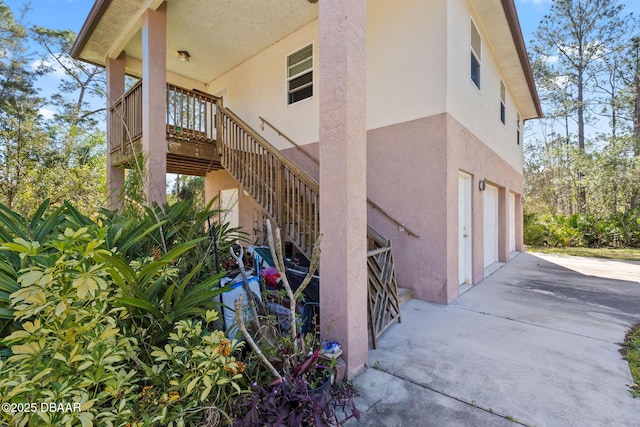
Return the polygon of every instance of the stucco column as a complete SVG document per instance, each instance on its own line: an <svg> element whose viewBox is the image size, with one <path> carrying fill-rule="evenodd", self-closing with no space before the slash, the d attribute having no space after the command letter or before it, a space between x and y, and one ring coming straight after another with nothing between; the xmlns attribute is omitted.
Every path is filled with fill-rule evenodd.
<svg viewBox="0 0 640 427"><path fill-rule="evenodd" d="M321 266L320 306L321 330L324 338L339 341L343 347L348 376L352 377L364 368L368 358L366 235L367 216L366 201L366 0L322 0L319 7L319 53L320 155L320 228L323 235Z"/></svg>
<svg viewBox="0 0 640 427"><path fill-rule="evenodd" d="M142 14L142 77L143 81L142 92L143 113L142 120L142 151L146 159L146 174L145 193L148 205L154 202L162 205L166 200L166 3L164 3L156 10L149 9Z"/></svg>
<svg viewBox="0 0 640 427"><path fill-rule="evenodd" d="M106 62L107 86L107 148L107 186L108 208L114 210L122 207L122 190L124 183L124 168L120 167L115 167L112 163L112 159L110 153L111 149L114 144L120 144L121 141L114 141L114 136L112 133L112 125L117 125L122 119L111 114L110 107L116 101L124 94L125 86L125 53L123 52L116 58L108 58Z"/></svg>
<svg viewBox="0 0 640 427"><path fill-rule="evenodd" d="M480 282L484 279L484 198L479 188L479 183L482 178L478 176L474 176L472 183L472 271L472 283L476 284Z"/></svg>

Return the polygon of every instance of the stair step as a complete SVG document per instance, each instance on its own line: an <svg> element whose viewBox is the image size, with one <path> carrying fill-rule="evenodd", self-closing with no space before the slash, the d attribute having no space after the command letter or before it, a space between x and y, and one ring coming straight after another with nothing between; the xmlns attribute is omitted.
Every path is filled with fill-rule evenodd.
<svg viewBox="0 0 640 427"><path fill-rule="evenodd" d="M411 299L412 295L412 290L408 288L403 288L399 287L398 290L398 294L399 300L401 304Z"/></svg>

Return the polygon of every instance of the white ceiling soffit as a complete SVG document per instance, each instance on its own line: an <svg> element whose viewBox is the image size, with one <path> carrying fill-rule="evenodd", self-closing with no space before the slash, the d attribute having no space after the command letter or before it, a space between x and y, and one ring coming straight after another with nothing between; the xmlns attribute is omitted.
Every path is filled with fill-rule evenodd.
<svg viewBox="0 0 640 427"><path fill-rule="evenodd" d="M471 0L471 4L479 22L481 28L493 53L496 57L500 70L503 74L503 78L515 99L524 119L535 118L540 116L537 103L537 93L532 93L531 86L527 79L520 56L505 13L505 9L501 0Z"/></svg>
<svg viewBox="0 0 640 427"><path fill-rule="evenodd" d="M305 0L167 0L167 70L194 80L207 83L312 21L318 17L318 5ZM106 57L116 57L122 49L126 51L127 57L141 60L142 55L141 36L141 15L149 7L156 9L162 1L140 0L112 0L79 56L91 62L104 65ZM181 62L176 53L185 49L191 55L188 63Z"/></svg>

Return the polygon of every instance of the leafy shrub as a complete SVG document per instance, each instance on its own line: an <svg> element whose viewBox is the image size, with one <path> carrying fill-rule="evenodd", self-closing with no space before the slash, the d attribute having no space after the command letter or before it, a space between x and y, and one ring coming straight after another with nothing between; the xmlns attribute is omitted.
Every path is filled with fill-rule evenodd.
<svg viewBox="0 0 640 427"><path fill-rule="evenodd" d="M524 236L525 244L533 246L578 247L584 246L595 247L629 248L640 247L640 211L629 211L607 216L576 214L566 216L562 215L538 215L531 213L525 213L524 220Z"/></svg>
<svg viewBox="0 0 640 427"><path fill-rule="evenodd" d="M523 223L524 244L532 246L539 246L537 247L545 246L546 242L546 237L547 231L544 225L539 222L535 214L529 213L525 213L523 220L524 224Z"/></svg>
<svg viewBox="0 0 640 427"><path fill-rule="evenodd" d="M546 242L546 246L557 247L579 247L584 246L582 234L575 228L571 227L571 217L554 216L545 218L546 220L545 224L547 228Z"/></svg>
<svg viewBox="0 0 640 427"><path fill-rule="evenodd" d="M162 421L162 425L181 426L199 422L204 418L219 420L222 414L228 418L225 405L242 392L243 376L245 365L234 356L241 347L241 343L228 340L221 331L207 329L206 326L218 319L218 312L208 311L205 316L207 324L199 320L189 319L178 321L169 337L168 343L162 348L155 347L151 355L154 359L153 366L144 366L147 385L143 388L140 409L141 421L154 423ZM154 418L148 415L156 413Z"/></svg>
<svg viewBox="0 0 640 427"><path fill-rule="evenodd" d="M130 367L131 357L137 352L137 341L132 337L123 336L118 325L124 312L110 304L119 289L110 286L105 264L96 261L96 255L106 250L100 248L102 242L84 228L74 231L68 228L58 238L47 241L42 245L20 239L4 244L3 250L18 253L25 266L19 273L17 281L21 288L10 296L16 320L23 322L21 327L3 340L13 355L3 361L0 370L0 400L4 403L24 404L53 402L78 404L78 410L65 412L2 412L8 425L22 425L29 423L59 425L80 423L85 426L99 420L102 425L114 425L118 419L127 419L130 415L124 395L135 386L134 372ZM102 412L108 406L110 411Z"/></svg>
<svg viewBox="0 0 640 427"><path fill-rule="evenodd" d="M545 215L538 216L529 213L525 213L524 220L524 243L531 246L548 246L555 247L578 246L583 246L584 244L581 233L575 228L570 225L576 222L577 218L573 217L569 217Z"/></svg>
<svg viewBox="0 0 640 427"><path fill-rule="evenodd" d="M150 246L143 242L168 223L163 218L145 228L113 213L94 220L82 215L66 202L62 207L47 213L47 203L28 220L0 205L0 265L0 314L5 320L0 342L5 351L0 356L0 403L35 405L35 411L0 414L1 425L161 425L199 425L203 422L213 422L243 388L243 364L233 356L239 345L224 338L222 332L208 329L218 314L210 310L215 304L213 300L223 289L213 290L221 276L202 271L203 264L187 258L207 239L181 241L182 235L175 233L165 252L142 254L137 251ZM40 411L39 404L64 403L74 405L70 411Z"/></svg>
<svg viewBox="0 0 640 427"><path fill-rule="evenodd" d="M242 398L236 410L234 426L272 425L277 426L320 426L339 425L351 417L360 418L351 396L356 392L351 385L340 384L334 394L330 393L332 374L336 372L338 354L321 352L328 349L320 338L318 329L301 333L302 320L295 309L304 290L309 283L319 264L321 235L314 244L308 273L294 293L285 273L284 254L279 230L272 231L271 223L267 223L267 235L273 260L282 280L282 284L289 306L287 327L282 327L276 316L267 314L267 310L263 308L264 315L259 316L257 308L260 304L248 296L248 305L252 306L253 315L250 321L251 333L242 315L242 296L235 302L236 322L255 358L259 363L256 367L252 392ZM344 419L340 420L337 411L341 407ZM265 381L265 373L269 379Z"/></svg>

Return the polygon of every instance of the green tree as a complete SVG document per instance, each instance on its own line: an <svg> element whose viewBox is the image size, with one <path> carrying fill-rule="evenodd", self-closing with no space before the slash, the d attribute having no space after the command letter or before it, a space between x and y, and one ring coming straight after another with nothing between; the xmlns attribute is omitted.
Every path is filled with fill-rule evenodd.
<svg viewBox="0 0 640 427"><path fill-rule="evenodd" d="M548 78L564 86L565 97L560 97L569 107L567 111L575 121L577 128L577 148L584 153L586 145L585 127L589 119L590 110L589 105L592 100L588 95L589 88L594 84L593 77L600 62L611 50L615 50L617 43L624 37L626 25L622 15L623 6L616 0L556 0L552 4L549 12L540 23L533 46L539 69L543 68ZM583 212L586 208L586 187L584 171L578 171L578 181L577 210Z"/></svg>
<svg viewBox="0 0 640 427"><path fill-rule="evenodd" d="M26 184L38 165L46 146L47 136L39 124L39 110L44 101L38 97L34 82L38 74L27 67L31 59L27 51L27 31L21 23L16 21L10 10L4 3L0 2L0 43L3 53L0 57L0 196L3 202L10 207L20 207L17 199L25 189Z"/></svg>
<svg viewBox="0 0 640 427"><path fill-rule="evenodd" d="M54 117L47 124L52 139L51 148L47 154L50 165L46 169L39 186L45 183L49 190L49 196L56 203L75 195L74 200L77 206L86 211L94 211L102 204L105 190L105 149L106 143L105 132L101 128L104 122L105 107L94 108L90 101L100 99L99 105L105 105L105 69L70 58L69 53L77 35L67 30L53 30L35 26L31 32L34 39L43 49L44 55L40 61L39 71L44 74L63 70L57 92L52 95L50 103L57 108Z"/></svg>
<svg viewBox="0 0 640 427"><path fill-rule="evenodd" d="M45 198L50 198L55 205L71 197L80 209L87 212L94 212L102 205L105 185L105 133L101 128L104 122L104 108L92 109L90 100L104 99L105 86L104 69L73 60L69 54L75 35L69 31L57 31L36 27L29 30L23 23L30 10L30 2L26 2L19 19L15 19L9 8L0 0L0 44L2 51L0 58L0 201L22 213L33 211ZM39 97L36 86L38 78L55 71L63 71L58 91L47 100ZM36 71L32 67L36 53L31 50L34 41L41 46L43 54ZM46 106L53 106L56 111L53 119L47 119L38 113Z"/></svg>
<svg viewBox="0 0 640 427"><path fill-rule="evenodd" d="M176 199L176 201L187 201L191 202L196 210L200 210L204 209L205 196L204 195L204 177L193 176L177 175L173 185L172 194Z"/></svg>

